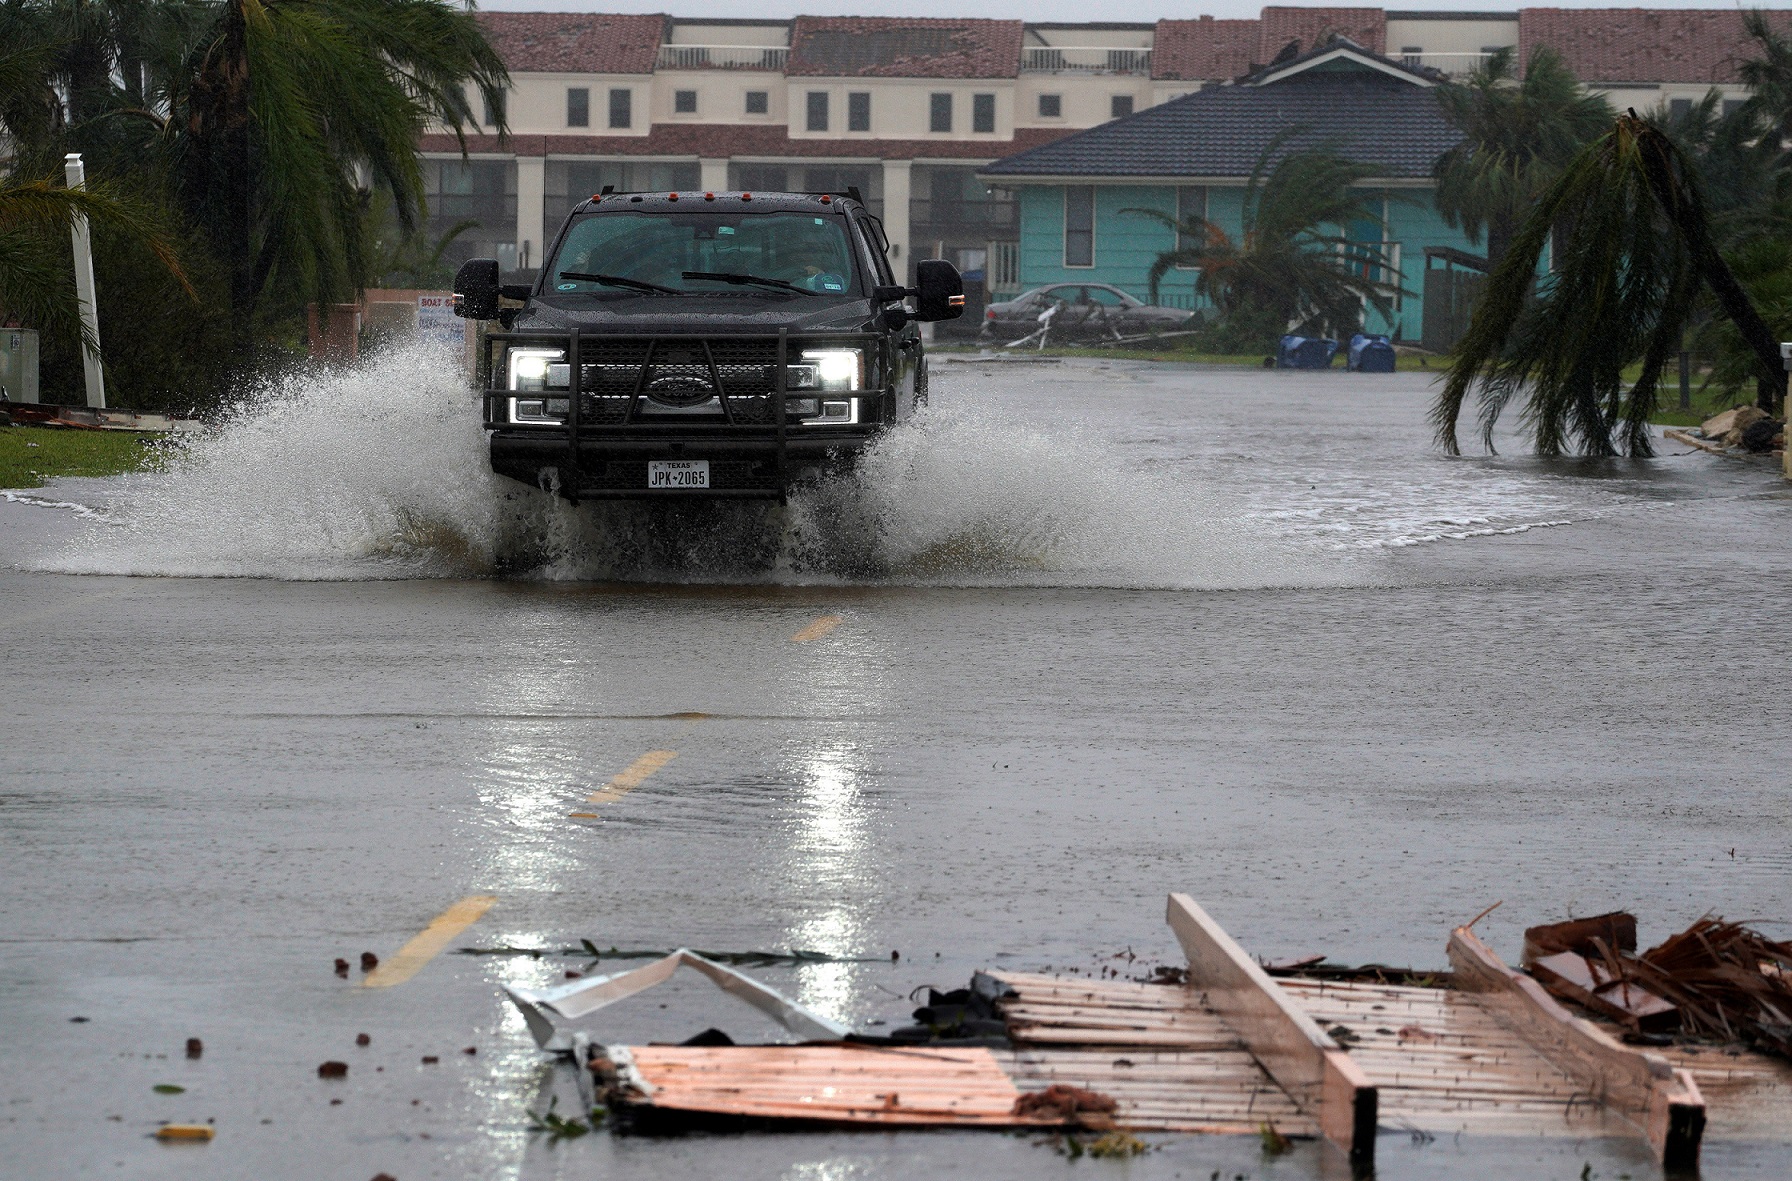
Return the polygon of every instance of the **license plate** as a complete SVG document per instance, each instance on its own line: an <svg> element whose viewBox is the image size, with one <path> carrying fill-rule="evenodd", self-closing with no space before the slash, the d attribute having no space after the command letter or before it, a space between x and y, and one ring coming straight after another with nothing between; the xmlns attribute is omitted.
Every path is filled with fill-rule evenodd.
<svg viewBox="0 0 1792 1181"><path fill-rule="evenodd" d="M648 488L680 490L709 489L709 460L685 460L669 461L657 460L648 462Z"/></svg>

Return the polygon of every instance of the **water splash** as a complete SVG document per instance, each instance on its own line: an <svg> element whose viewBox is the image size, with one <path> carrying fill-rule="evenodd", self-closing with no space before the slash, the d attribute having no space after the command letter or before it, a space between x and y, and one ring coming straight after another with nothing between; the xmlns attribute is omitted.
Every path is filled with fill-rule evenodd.
<svg viewBox="0 0 1792 1181"><path fill-rule="evenodd" d="M1277 539L1219 492L1173 469L1140 465L1118 444L1077 429L1043 430L994 408L935 408L884 437L854 472L798 492L787 507L753 503L594 503L577 507L489 472L477 398L459 378L451 353L423 345L383 354L351 369L295 376L258 395L170 458L162 470L133 476L116 485L106 515L116 528L92 529L35 567L69 573L320 579L526 575L539 578L698 581L873 581L911 584L1238 588L1337 582L1342 567Z"/></svg>

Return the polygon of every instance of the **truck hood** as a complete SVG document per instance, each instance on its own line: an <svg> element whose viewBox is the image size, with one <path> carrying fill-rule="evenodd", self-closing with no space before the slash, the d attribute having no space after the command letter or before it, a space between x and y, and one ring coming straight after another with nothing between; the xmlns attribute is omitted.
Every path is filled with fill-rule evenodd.
<svg viewBox="0 0 1792 1181"><path fill-rule="evenodd" d="M794 332L824 330L874 330L877 312L870 300L802 296L762 298L748 295L626 297L596 300L587 297L561 300L550 295L533 299L513 318L512 331L563 331L569 329L620 334L685 334L696 335L763 334L784 328Z"/></svg>

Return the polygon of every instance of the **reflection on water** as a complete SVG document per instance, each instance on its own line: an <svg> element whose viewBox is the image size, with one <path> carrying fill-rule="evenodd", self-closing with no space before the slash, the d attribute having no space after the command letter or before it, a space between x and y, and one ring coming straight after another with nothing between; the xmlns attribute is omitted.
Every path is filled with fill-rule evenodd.
<svg viewBox="0 0 1792 1181"><path fill-rule="evenodd" d="M868 877L872 869L869 853L870 805L865 788L866 771L857 746L847 741L820 744L801 754L794 769L798 790L793 802L798 810L783 870L786 880L806 890L810 912L787 928L789 946L845 957L871 955L864 918L877 899ZM849 1020L865 965L848 963L806 965L798 974L798 1001L836 1019Z"/></svg>

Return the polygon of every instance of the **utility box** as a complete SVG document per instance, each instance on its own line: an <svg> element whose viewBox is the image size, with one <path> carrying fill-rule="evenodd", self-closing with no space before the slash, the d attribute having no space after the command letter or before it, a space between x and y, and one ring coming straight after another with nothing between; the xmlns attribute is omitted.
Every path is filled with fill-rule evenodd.
<svg viewBox="0 0 1792 1181"><path fill-rule="evenodd" d="M37 330L18 328L0 328L0 390L4 391L6 399L13 402L34 404L39 402L39 334Z"/></svg>

